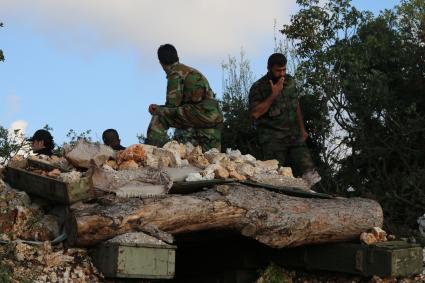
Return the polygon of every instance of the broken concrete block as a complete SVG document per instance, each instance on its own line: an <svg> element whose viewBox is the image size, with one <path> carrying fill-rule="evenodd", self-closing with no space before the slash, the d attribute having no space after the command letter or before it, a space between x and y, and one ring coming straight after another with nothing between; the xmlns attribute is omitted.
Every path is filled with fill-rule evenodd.
<svg viewBox="0 0 425 283"><path fill-rule="evenodd" d="M131 160L137 163L141 162L145 159L146 155L144 148L141 144L134 144L136 145L132 145L126 149L117 153L117 157L116 158L117 162L119 165L124 162L126 161L130 161Z"/></svg>
<svg viewBox="0 0 425 283"><path fill-rule="evenodd" d="M113 157L114 157L114 153L113 149L108 146L97 144L90 143L84 140L79 140L73 148L66 155L67 160L76 167L84 168L88 168L93 165L100 166L108 160Z"/></svg>
<svg viewBox="0 0 425 283"><path fill-rule="evenodd" d="M294 178L291 167L280 167L278 171L278 174L282 176L287 177Z"/></svg>
<svg viewBox="0 0 425 283"><path fill-rule="evenodd" d="M137 161L132 160L128 160L123 162L119 165L118 169L120 170L124 170L135 169L139 167L138 163L135 162Z"/></svg>
<svg viewBox="0 0 425 283"><path fill-rule="evenodd" d="M217 167L214 171L215 177L217 179L225 179L229 178L229 173L226 169L221 166Z"/></svg>
<svg viewBox="0 0 425 283"><path fill-rule="evenodd" d="M251 165L246 163L242 163L242 164L237 165L236 170L239 174L246 176L253 176L255 172L254 166Z"/></svg>

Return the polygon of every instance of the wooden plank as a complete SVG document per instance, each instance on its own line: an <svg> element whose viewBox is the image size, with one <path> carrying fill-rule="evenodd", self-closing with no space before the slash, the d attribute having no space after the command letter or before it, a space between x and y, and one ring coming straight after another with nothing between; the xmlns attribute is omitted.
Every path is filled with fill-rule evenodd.
<svg viewBox="0 0 425 283"><path fill-rule="evenodd" d="M12 187L54 202L65 204L71 204L80 201L91 199L93 196L92 184L88 178L81 178L79 182L69 184L49 177L43 176L21 169L10 167L6 167L6 180Z"/></svg>
<svg viewBox="0 0 425 283"><path fill-rule="evenodd" d="M401 276L405 277L420 273L422 272L423 250L419 245L409 244L402 241L391 241L368 246L363 244L351 243L330 244L313 246L307 246L290 249L283 249L275 252L274 259L277 263L290 266L312 269L332 271L356 274L364 276L396 277Z"/></svg>

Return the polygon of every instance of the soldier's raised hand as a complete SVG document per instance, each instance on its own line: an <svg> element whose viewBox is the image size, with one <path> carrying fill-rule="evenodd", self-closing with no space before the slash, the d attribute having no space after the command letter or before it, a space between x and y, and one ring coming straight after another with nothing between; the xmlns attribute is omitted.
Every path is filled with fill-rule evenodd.
<svg viewBox="0 0 425 283"><path fill-rule="evenodd" d="M158 106L155 104L151 104L150 106L149 104L149 109L148 109L150 114L153 115L154 115L156 110Z"/></svg>
<svg viewBox="0 0 425 283"><path fill-rule="evenodd" d="M273 84L272 80L269 80L270 86L271 84L272 94L273 96L277 97L281 92L282 91L285 78L283 77L281 77L276 84Z"/></svg>

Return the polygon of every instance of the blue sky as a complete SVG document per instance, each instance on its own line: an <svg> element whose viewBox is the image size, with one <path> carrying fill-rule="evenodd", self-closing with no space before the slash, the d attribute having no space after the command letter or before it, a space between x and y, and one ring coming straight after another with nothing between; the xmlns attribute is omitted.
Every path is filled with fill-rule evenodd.
<svg viewBox="0 0 425 283"><path fill-rule="evenodd" d="M7 127L24 127L27 135L31 135L36 129L48 124L54 129L53 134L58 145L66 140L66 134L70 128L80 132L91 128L95 140L100 139L103 129L116 128L120 133L123 145L137 143L137 133L145 133L151 117L147 110L149 103L163 104L165 97L165 74L157 62L156 49L158 45L167 42L175 44L182 62L198 69L206 75L218 97L222 92L222 75L221 64L229 56L237 56L242 46L251 63L252 71L257 78L265 72L265 63L269 54L273 52L273 27L275 19L279 27L289 21L289 16L296 11L295 1L266 0L267 6L264 1L248 0L91 0L42 0L36 1L0 0L0 20L5 25L0 30L0 47L5 53L6 61L0 64L0 125ZM352 3L361 10L369 10L376 13L385 8L391 8L399 2L395 0L382 0L376 1L356 0Z"/></svg>

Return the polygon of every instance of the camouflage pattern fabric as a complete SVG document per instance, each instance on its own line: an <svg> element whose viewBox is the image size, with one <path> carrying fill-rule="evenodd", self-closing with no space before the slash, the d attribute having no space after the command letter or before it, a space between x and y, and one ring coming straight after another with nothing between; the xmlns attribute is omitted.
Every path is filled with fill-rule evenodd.
<svg viewBox="0 0 425 283"><path fill-rule="evenodd" d="M167 138L166 132L171 127L179 129L177 138L179 142L191 141L194 144L202 146L203 150L207 150L213 147L221 149L221 131L223 120L223 116L219 108L219 105L211 88L206 78L197 70L179 63L176 63L166 68L167 78L167 92L165 105L158 107L152 119L148 129L147 138L148 143L158 146L162 146Z"/></svg>
<svg viewBox="0 0 425 283"><path fill-rule="evenodd" d="M275 100L268 111L256 120L254 124L256 131L258 143L261 147L263 155L262 159L277 159L281 166L291 166L295 175L299 176L310 169L315 167L309 151L304 142L301 133L296 113L298 102L298 96L294 79L288 75L285 78L284 87L281 94ZM271 94L270 77L266 75L254 83L250 90L249 97L249 104L250 112L259 103L265 100Z"/></svg>

